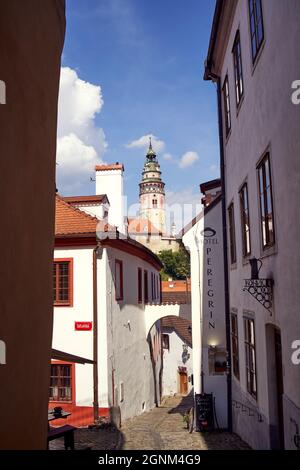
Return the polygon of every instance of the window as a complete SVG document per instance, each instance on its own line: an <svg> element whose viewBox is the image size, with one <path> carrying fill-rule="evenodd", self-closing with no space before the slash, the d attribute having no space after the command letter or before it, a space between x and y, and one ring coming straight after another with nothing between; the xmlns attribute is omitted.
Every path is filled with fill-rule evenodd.
<svg viewBox="0 0 300 470"><path fill-rule="evenodd" d="M246 367L246 378L247 390L256 400L257 396L257 391L256 368L256 359L255 342L254 319L244 318L244 323L245 345Z"/></svg>
<svg viewBox="0 0 300 470"><path fill-rule="evenodd" d="M230 103L229 88L228 77L227 74L224 81L223 90L222 88L223 96L224 111L225 119L225 123L226 137L227 137L231 129L231 118Z"/></svg>
<svg viewBox="0 0 300 470"><path fill-rule="evenodd" d="M235 314L231 314L231 332L232 354L232 364L233 372L236 378L239 380L240 376L239 371L239 353L238 332L238 322L237 315Z"/></svg>
<svg viewBox="0 0 300 470"><path fill-rule="evenodd" d="M124 400L124 383L122 382L120 382L120 402L123 402Z"/></svg>
<svg viewBox="0 0 300 470"><path fill-rule="evenodd" d="M235 228L234 207L233 203L231 203L228 209L229 221L229 228L230 248L230 254L231 264L237 263L236 262L236 247Z"/></svg>
<svg viewBox="0 0 300 470"><path fill-rule="evenodd" d="M68 402L72 401L72 364L51 364L50 388L49 399L51 401L57 401Z"/></svg>
<svg viewBox="0 0 300 470"><path fill-rule="evenodd" d="M163 349L165 349L169 350L169 335L167 334L163 334L162 337L162 345Z"/></svg>
<svg viewBox="0 0 300 470"><path fill-rule="evenodd" d="M151 283L152 297L152 301L154 301L158 300L158 277L155 273L151 273Z"/></svg>
<svg viewBox="0 0 300 470"><path fill-rule="evenodd" d="M123 300L123 262L119 260L115 260L115 296L116 300Z"/></svg>
<svg viewBox="0 0 300 470"><path fill-rule="evenodd" d="M152 204L153 204L153 208L157 208L157 199L153 199Z"/></svg>
<svg viewBox="0 0 300 470"><path fill-rule="evenodd" d="M138 268L138 303L142 303L142 269L140 268Z"/></svg>
<svg viewBox="0 0 300 470"><path fill-rule="evenodd" d="M242 66L241 48L240 39L240 35L239 30L236 35L232 52L233 53L234 67L235 83L236 97L236 101L238 107L240 103L244 93L243 77Z"/></svg>
<svg viewBox="0 0 300 470"><path fill-rule="evenodd" d="M149 299L148 292L148 274L147 270L144 270L144 303L148 303Z"/></svg>
<svg viewBox="0 0 300 470"><path fill-rule="evenodd" d="M155 299L155 291L154 278L154 274L155 273L151 272L151 298L153 302Z"/></svg>
<svg viewBox="0 0 300 470"><path fill-rule="evenodd" d="M251 37L252 59L254 63L264 39L264 30L262 10L262 4L261 0L249 0L250 29Z"/></svg>
<svg viewBox="0 0 300 470"><path fill-rule="evenodd" d="M244 257L248 256L251 252L250 229L249 209L248 198L248 188L246 182L240 191L240 201L241 217L242 235L243 255Z"/></svg>
<svg viewBox="0 0 300 470"><path fill-rule="evenodd" d="M53 286L54 306L72 306L73 300L72 296L73 294L73 290L72 286L73 280L73 259L67 259L57 260L59 259L53 261Z"/></svg>
<svg viewBox="0 0 300 470"><path fill-rule="evenodd" d="M160 303L162 301L161 296L161 276L160 273L157 277L157 287L158 299Z"/></svg>
<svg viewBox="0 0 300 470"><path fill-rule="evenodd" d="M272 193L272 187L270 165L270 161L269 154L266 155L258 166L259 184L260 208L261 223L262 243L264 249L270 247L275 243L274 222L273 208Z"/></svg>

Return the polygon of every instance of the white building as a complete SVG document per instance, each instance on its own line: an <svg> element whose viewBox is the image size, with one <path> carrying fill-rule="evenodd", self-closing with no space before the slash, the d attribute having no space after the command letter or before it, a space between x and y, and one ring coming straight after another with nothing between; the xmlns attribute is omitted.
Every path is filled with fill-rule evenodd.
<svg viewBox="0 0 300 470"><path fill-rule="evenodd" d="M228 427L228 397L227 353L228 347L226 333L223 250L222 211L220 184L220 180L215 180L201 185L201 189L204 195L202 201L205 207L199 215L193 219L191 223L183 229L183 243L190 252L191 266L191 304L193 359L193 373L194 391L195 395L204 394L212 394L215 405L214 426L224 429Z"/></svg>
<svg viewBox="0 0 300 470"><path fill-rule="evenodd" d="M159 272L162 266L159 260L150 250L133 240L116 236L116 232L103 232L111 227L90 214L96 213L104 215L108 202L105 196L65 198L56 196L56 228L54 262L54 317L53 348L94 361L94 364L77 364L64 361L52 360L49 408L59 405L73 413L68 421L78 425L90 424L98 415L107 415L111 406L120 406L122 420L150 409L161 401L161 341L160 320L153 320L151 331L146 331L146 317L145 308L149 302L153 307L160 302L160 285ZM109 201L114 217L111 221L118 227L122 226L123 215L121 210L112 209L113 203L110 196ZM110 185L114 187L114 171L96 168L98 176L99 171L112 172Z"/></svg>
<svg viewBox="0 0 300 470"><path fill-rule="evenodd" d="M168 396L177 394L186 395L192 390L192 375L193 371L192 352L191 321L173 316L165 316L161 322L163 354L163 368L162 391L163 396Z"/></svg>
<svg viewBox="0 0 300 470"><path fill-rule="evenodd" d="M233 429L255 449L285 448L295 449L300 447L300 370L295 349L300 338L299 306L300 302L300 252L298 243L300 230L299 204L300 192L300 142L299 138L300 120L300 108L293 96L296 80L300 80L300 50L298 46L300 34L300 2L296 0L235 0L229 1L217 0L204 78L218 82L221 163L224 197L224 210L227 214L228 261L232 348L232 395ZM259 280L244 281L251 277L249 261L252 257L260 260Z"/></svg>

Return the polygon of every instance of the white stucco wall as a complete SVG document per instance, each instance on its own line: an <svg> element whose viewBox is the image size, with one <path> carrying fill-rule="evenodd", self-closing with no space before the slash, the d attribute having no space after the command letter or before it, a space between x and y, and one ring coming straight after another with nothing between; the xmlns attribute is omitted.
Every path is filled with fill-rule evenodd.
<svg viewBox="0 0 300 470"><path fill-rule="evenodd" d="M162 334L169 334L169 349L163 349L163 396L173 395L180 392L178 371L178 367L186 367L188 379L193 372L192 363L192 348L187 347L187 359L185 363L183 360L183 344L186 344L173 328L163 328ZM188 386L188 394L192 387L191 381L189 379Z"/></svg>
<svg viewBox="0 0 300 470"><path fill-rule="evenodd" d="M139 414L154 407L154 383L151 359L145 328L145 313L144 304L138 304L138 267L148 270L148 286L149 298L151 298L151 272L159 273L152 266L139 258L119 250L110 248L108 253L107 274L108 283L107 290L108 346L108 365L109 403L113 403L112 390L112 369L114 369L114 382L117 389L116 403L121 409L122 420ZM114 273L114 267L115 259L121 260L123 264L124 292L124 300L115 302L115 288L113 278L109 273ZM120 402L120 386L123 382L124 392L124 400ZM156 368L157 375L159 371L159 364ZM159 328L159 323L155 326Z"/></svg>
<svg viewBox="0 0 300 470"><path fill-rule="evenodd" d="M68 258L73 258L73 307L54 307L54 318L53 337L52 344L53 348L86 358L93 359L93 331L75 331L75 321L93 321L93 294L92 271L92 248L72 248L62 249L56 248L53 259ZM83 365L75 364L75 370L76 392L76 404L80 406L92 406L93 388L93 369L92 365Z"/></svg>
<svg viewBox="0 0 300 470"><path fill-rule="evenodd" d="M219 426L223 428L227 428L227 374L213 375L209 369L208 352L212 346L224 351L226 356L225 306L223 248L221 200L217 205L206 210L198 217L198 221L183 235L183 243L190 252L191 256L191 285L192 307L192 326L194 393L214 393L217 417ZM201 384L201 373L202 369L204 374L203 378L204 388ZM208 228L214 231L203 232Z"/></svg>
<svg viewBox="0 0 300 470"><path fill-rule="evenodd" d="M299 197L300 165L299 161L300 143L299 135L300 107L291 103L291 83L300 78L299 22L300 4L299 0L263 0L265 39L257 65L253 68L250 48L248 2L239 0L234 18L224 59L221 68L221 83L228 72L231 104L232 131L225 144L227 207L233 201L235 206L237 258L237 264L230 268L230 306L238 311L240 343L240 381L234 380L234 397L262 414L261 423L255 418L244 419L240 411L234 410L235 430L255 448L269 448L271 444L270 434L275 423L271 411L275 388L268 390L268 378L271 372L267 359L266 324L275 325L281 329L284 378L285 442L286 448L296 449L293 440L296 428L291 419L300 427L300 367L291 362L291 343L300 338L299 304L300 300L300 252L298 245L300 227L299 208ZM243 279L250 277L250 266L242 260L242 248L238 191L244 180L248 183L252 255L263 260L260 277L274 278L274 305L272 315L247 293L242 292ZM274 249L265 256L261 246L259 215L258 186L256 166L267 148L270 154L273 189L273 203L275 215L275 231L276 243ZM253 399L246 390L243 315L248 312L255 320L258 400ZM240 32L245 95L238 114L236 111L233 67L231 50L238 27Z"/></svg>
<svg viewBox="0 0 300 470"><path fill-rule="evenodd" d="M113 403L113 383L112 372L114 368L114 383L117 390L115 404L120 405L122 420L134 416L155 406L154 377L147 336L149 332L145 328L145 304L138 304L138 267L148 270L148 293L151 300L151 272L158 274L157 270L150 264L133 255L108 247L99 252L97 261L98 291L98 373L99 379L98 392L99 407L110 407ZM93 321L93 276L92 264L93 248L68 248L55 250L55 258L73 258L73 288L74 298L72 307L54 307L54 318L53 348L90 359L93 359L93 331L75 331L75 321ZM76 406L93 406L93 366L75 364L76 393ZM114 281L115 259L123 261L124 301L115 301L115 286ZM159 375L161 364L161 347L155 349L157 353L155 368L157 402L160 398ZM150 337L157 335L156 344L160 344L160 322L154 319ZM121 382L124 388L124 400L120 402L120 392Z"/></svg>

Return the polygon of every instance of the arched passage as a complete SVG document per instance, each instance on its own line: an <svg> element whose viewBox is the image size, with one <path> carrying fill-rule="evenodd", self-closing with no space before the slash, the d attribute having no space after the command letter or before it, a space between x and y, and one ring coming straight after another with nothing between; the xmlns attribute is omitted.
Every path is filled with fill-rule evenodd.
<svg viewBox="0 0 300 470"><path fill-rule="evenodd" d="M145 310L145 327L146 339L152 327L156 322L164 317L170 316L174 316L186 319L187 320L191 320L191 304L166 304L156 305L146 305Z"/></svg>

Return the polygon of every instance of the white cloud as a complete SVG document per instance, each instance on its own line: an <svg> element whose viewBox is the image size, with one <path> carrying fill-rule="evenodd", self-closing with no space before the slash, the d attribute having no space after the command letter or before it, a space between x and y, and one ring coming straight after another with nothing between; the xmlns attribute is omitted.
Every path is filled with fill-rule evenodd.
<svg viewBox="0 0 300 470"><path fill-rule="evenodd" d="M173 157L170 153L166 153L162 155L162 158L167 161L173 161Z"/></svg>
<svg viewBox="0 0 300 470"><path fill-rule="evenodd" d="M155 136L151 134L148 134L143 136L138 139L134 140L125 146L128 148L148 148L149 144L149 140L151 136L151 138L153 149L157 152L161 152L165 147L165 142L159 139Z"/></svg>
<svg viewBox="0 0 300 470"><path fill-rule="evenodd" d="M103 101L101 87L84 81L79 78L76 71L68 67L62 67L61 72L58 109L57 150L57 187L62 193L77 191L89 181L89 176L93 171L94 165L100 163L107 145L103 129L97 126L95 122L96 115L101 112Z"/></svg>
<svg viewBox="0 0 300 470"><path fill-rule="evenodd" d="M193 151L189 151L182 155L182 156L180 159L179 163L178 163L180 168L186 168L192 166L199 158L197 152Z"/></svg>

